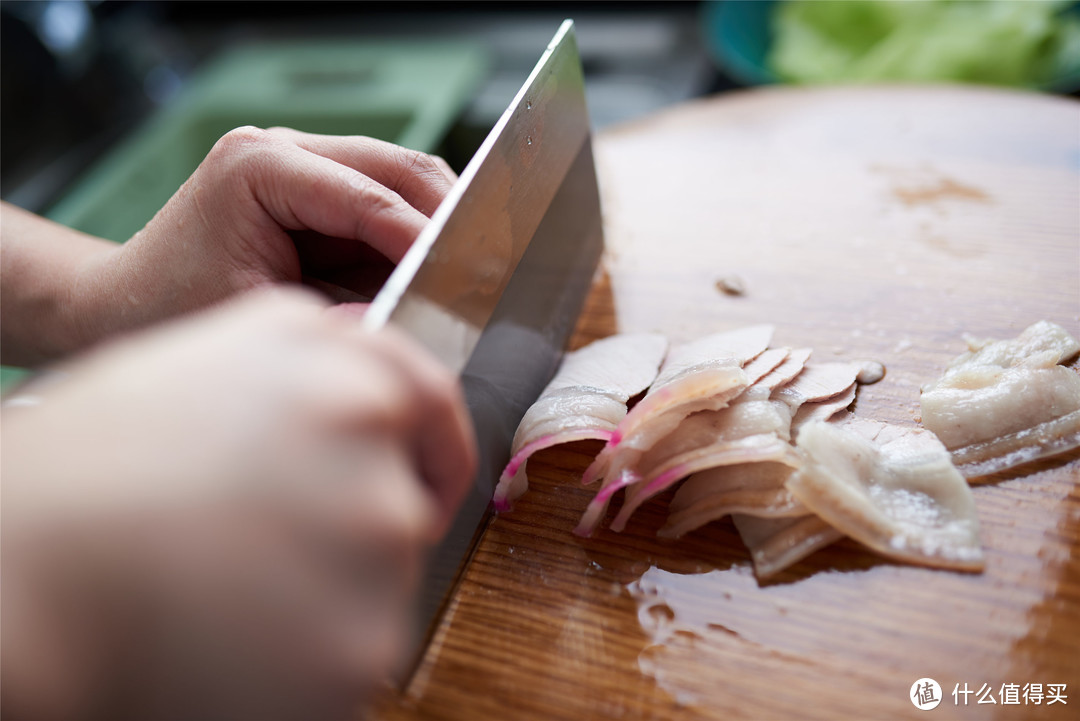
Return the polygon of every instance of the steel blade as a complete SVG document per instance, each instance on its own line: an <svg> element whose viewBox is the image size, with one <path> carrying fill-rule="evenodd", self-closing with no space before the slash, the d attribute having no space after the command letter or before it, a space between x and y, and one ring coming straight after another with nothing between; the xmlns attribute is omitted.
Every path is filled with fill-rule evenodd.
<svg viewBox="0 0 1080 721"><path fill-rule="evenodd" d="M537 65L424 230L372 303L364 322L372 329L388 323L404 329L460 375L478 438L480 469L447 537L430 555L417 612L414 661L403 680L412 673L490 515L490 501L497 478L508 458L511 441L518 422L554 373L587 294L603 246L600 209L582 72L571 20L563 23Z"/></svg>

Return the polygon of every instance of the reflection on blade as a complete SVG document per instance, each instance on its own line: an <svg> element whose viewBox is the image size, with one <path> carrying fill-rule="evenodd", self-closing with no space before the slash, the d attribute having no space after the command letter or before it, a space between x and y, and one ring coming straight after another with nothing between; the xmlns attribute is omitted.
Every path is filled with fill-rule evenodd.
<svg viewBox="0 0 1080 721"><path fill-rule="evenodd" d="M477 476L446 538L432 553L419 602L420 633L430 634L454 583L468 561L469 555L489 517L491 498L499 475L508 458L514 431L528 407L533 403L558 366L564 347L581 309L602 249L601 222L591 143L586 140L563 184L544 217L461 376L478 438L480 464Z"/></svg>
<svg viewBox="0 0 1080 721"><path fill-rule="evenodd" d="M459 371L478 438L480 457L478 475L446 539L432 551L418 604L413 670L489 516L490 501L501 467L506 463L515 427L555 371L584 301L603 246L599 200L581 69L571 21L565 21L528 80L365 315L365 325L373 330L388 322L407 331L455 371Z"/></svg>
<svg viewBox="0 0 1080 721"><path fill-rule="evenodd" d="M452 369L462 370L569 169L589 135L582 75L571 22L566 20L528 80L466 168L461 177L373 302L363 322L374 329L389 321L409 331ZM558 273L553 281L560 286Z"/></svg>

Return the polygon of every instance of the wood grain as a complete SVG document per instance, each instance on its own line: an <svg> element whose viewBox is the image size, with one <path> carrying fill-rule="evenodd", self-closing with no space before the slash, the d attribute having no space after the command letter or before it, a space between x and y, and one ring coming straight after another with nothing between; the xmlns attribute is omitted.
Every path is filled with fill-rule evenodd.
<svg viewBox="0 0 1080 721"><path fill-rule="evenodd" d="M411 687L382 701L373 715L385 719L832 719L923 718L908 698L910 685L921 676L937 679L946 696L932 718L1068 719L1080 708L1080 453L1006 474L975 490L988 566L980 575L896 565L847 540L819 552L765 585L755 580L746 551L729 521L715 523L676 542L656 539L670 493L649 502L621 535L605 529L589 540L569 533L593 493L576 482L598 445L585 443L545 451L530 464L531 488L515 510L492 521ZM1042 317L1080 334L1080 105L1038 95L957 87L754 91L689 104L601 135L596 146L609 250L574 339L576 346L615 331L660 330L677 340L764 320L777 324L776 344L814 346L816 359L873 358L887 365L886 379L861 389L853 410L859 415L908 424L917 422L919 389L963 349L962 333L1008 338ZM1066 683L1067 705L1001 705L1001 685ZM987 683L999 704L954 704L952 689L966 683L975 692ZM734 275L744 283L744 295L722 294L716 282Z"/></svg>

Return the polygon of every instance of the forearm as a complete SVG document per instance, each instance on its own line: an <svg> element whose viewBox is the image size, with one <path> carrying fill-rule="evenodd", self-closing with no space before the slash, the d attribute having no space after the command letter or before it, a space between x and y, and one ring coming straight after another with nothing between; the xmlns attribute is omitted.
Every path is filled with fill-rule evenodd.
<svg viewBox="0 0 1080 721"><path fill-rule="evenodd" d="M58 359L93 343L107 332L103 318L91 309L100 307L108 292L104 286L108 268L120 247L106 240L87 235L39 217L7 203L3 203L0 218L0 359L3 363L32 366Z"/></svg>

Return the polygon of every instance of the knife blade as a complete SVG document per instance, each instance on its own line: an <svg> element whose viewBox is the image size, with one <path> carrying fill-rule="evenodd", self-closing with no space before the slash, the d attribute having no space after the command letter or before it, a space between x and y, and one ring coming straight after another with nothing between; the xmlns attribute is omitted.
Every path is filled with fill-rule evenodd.
<svg viewBox="0 0 1080 721"><path fill-rule="evenodd" d="M499 474L508 459L513 434L520 419L554 373L588 292L603 246L600 205L584 91L584 78L571 19L563 22L537 64L429 222L379 292L363 318L364 326L374 330L389 324L405 330L459 375L478 438L479 471L445 539L432 550L418 599L411 662L398 682L405 685L413 673L491 514L490 500Z"/></svg>

